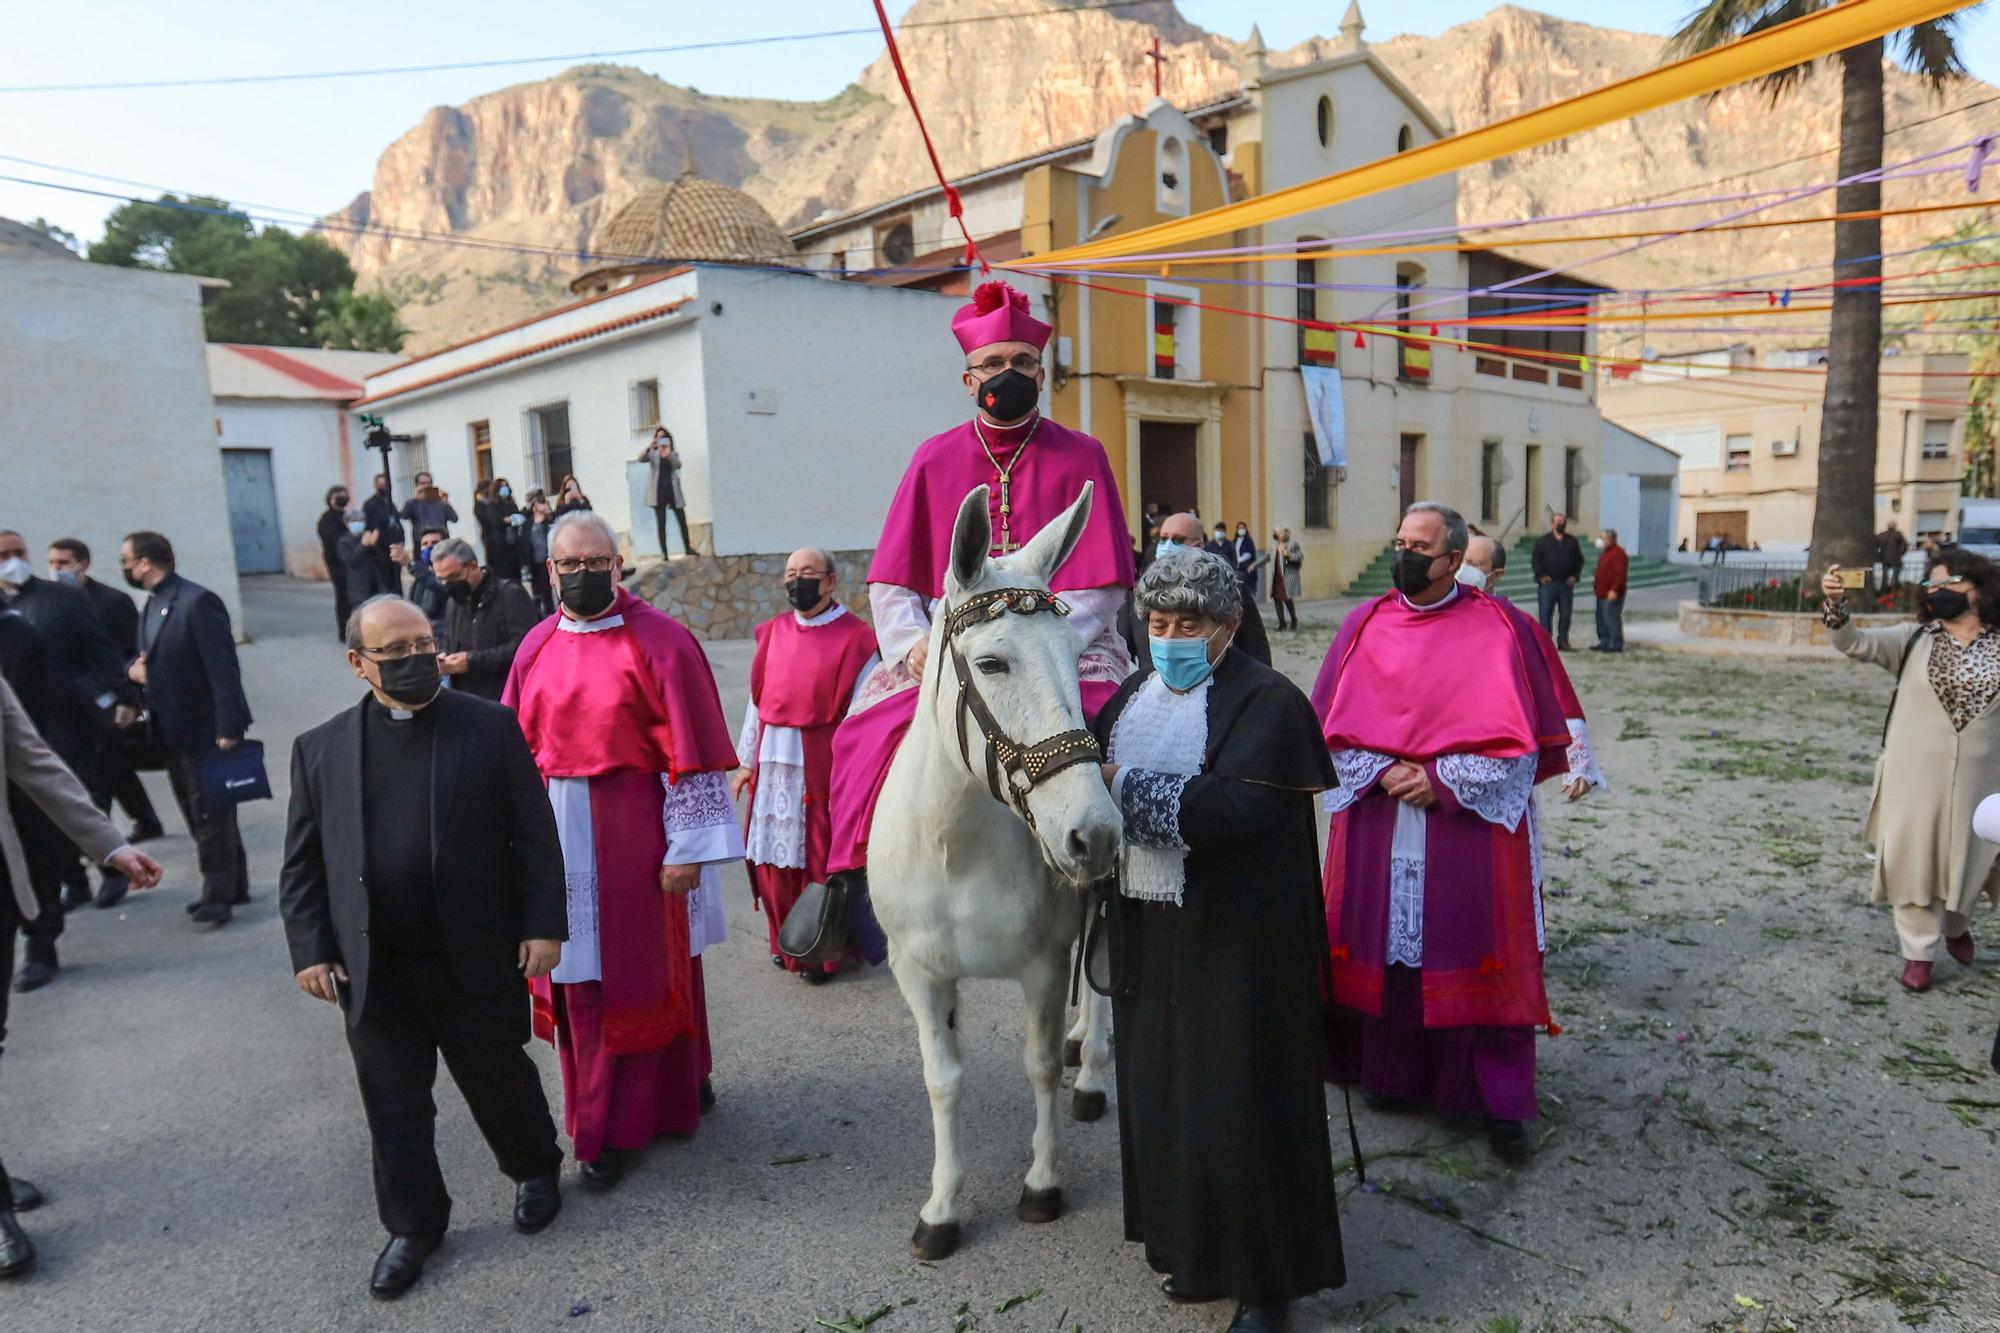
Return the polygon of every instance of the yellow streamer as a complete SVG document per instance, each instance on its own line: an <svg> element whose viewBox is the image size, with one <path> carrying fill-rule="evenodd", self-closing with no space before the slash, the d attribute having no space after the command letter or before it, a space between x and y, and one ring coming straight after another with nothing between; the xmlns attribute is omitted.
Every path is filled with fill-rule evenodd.
<svg viewBox="0 0 2000 1333"><path fill-rule="evenodd" d="M1964 0L1849 0L1731 43L1558 103L1330 176L1167 222L1041 255L1007 261L1002 267L1042 268L1166 250L1401 187L1520 152L1690 98L1702 96L1840 51L1965 8Z"/></svg>

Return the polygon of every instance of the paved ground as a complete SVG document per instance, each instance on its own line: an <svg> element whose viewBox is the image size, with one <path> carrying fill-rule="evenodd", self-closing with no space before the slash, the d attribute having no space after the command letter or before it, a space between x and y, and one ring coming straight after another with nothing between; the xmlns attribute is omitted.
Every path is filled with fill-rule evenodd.
<svg viewBox="0 0 2000 1333"><path fill-rule="evenodd" d="M843 1330L867 1325L876 1333L1191 1333L1223 1327L1226 1309L1163 1307L1140 1256L1120 1240L1115 1122L1070 1128L1065 1143L1069 1217L1036 1229L1012 1218L1031 1128L1016 996L999 984L974 987L961 1011L967 1034L967 1248L944 1265L913 1265L904 1246L927 1180L930 1134L911 1022L886 974L862 975L812 992L770 969L741 874L729 877L732 938L708 971L721 1105L694 1141L659 1144L614 1195L570 1193L564 1217L541 1238L516 1237L506 1225L508 1196L449 1081L440 1084L442 1156L459 1203L452 1239L409 1299L377 1308L362 1289L379 1240L368 1183L367 1143L336 1013L294 989L273 906L283 794L245 815L258 902L220 934L198 934L184 919L194 867L185 837L160 844L168 885L114 912L73 917L59 984L21 999L0 1096L8 1163L46 1186L54 1202L28 1219L45 1256L36 1278L0 1292L0 1329L15 1330L328 1329ZM1350 1285L1313 1303L1300 1328L1877 1330L1927 1319L1930 1329L2000 1328L1999 1083L1982 1070L2000 996L1992 964L1940 966L1940 990L1921 999L1897 992L1888 923L1863 903L1869 865L1857 837L1888 678L1847 664L1727 664L1638 652L1571 658L1617 790L1607 798L1549 810L1551 985L1564 1036L1543 1044L1541 1153L1525 1173L1496 1170L1474 1126L1358 1113L1370 1185L1342 1174ZM335 648L324 587L250 582L247 670L260 733L281 757L291 736L359 695ZM1316 606L1301 634L1279 636L1286 666L1309 676L1333 624ZM710 645L731 715L741 707L748 653L742 643ZM554 1062L537 1047L553 1099Z"/></svg>

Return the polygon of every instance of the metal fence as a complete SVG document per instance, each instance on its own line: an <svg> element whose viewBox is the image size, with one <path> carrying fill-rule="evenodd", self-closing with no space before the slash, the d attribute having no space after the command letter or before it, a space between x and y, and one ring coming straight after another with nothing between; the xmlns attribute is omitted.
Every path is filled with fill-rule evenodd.
<svg viewBox="0 0 2000 1333"><path fill-rule="evenodd" d="M1698 570L1698 604L1707 607L1796 612L1816 612L1824 600L1816 579L1809 579L1805 561L1704 565ZM1920 594L1917 580L1906 576L1885 587L1880 569L1870 568L1862 588L1849 590L1848 596L1855 609L1866 613L1914 613Z"/></svg>

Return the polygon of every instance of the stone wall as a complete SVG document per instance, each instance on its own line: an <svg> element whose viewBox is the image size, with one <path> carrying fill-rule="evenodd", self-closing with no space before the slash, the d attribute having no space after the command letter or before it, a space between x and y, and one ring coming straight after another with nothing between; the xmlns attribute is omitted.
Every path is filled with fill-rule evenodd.
<svg viewBox="0 0 2000 1333"><path fill-rule="evenodd" d="M1782 612L1700 606L1696 601L1682 601L1678 615L1681 632L1692 637L1794 646L1830 647L1830 641L1819 612ZM1869 629L1913 623L1907 615L1856 614L1852 621L1858 628Z"/></svg>
<svg viewBox="0 0 2000 1333"><path fill-rule="evenodd" d="M629 585L634 594L674 616L704 639L749 638L755 626L789 606L781 582L788 553L682 558L645 563ZM870 612L865 594L865 575L873 550L838 550L833 553L840 579L836 595L852 611L867 619Z"/></svg>

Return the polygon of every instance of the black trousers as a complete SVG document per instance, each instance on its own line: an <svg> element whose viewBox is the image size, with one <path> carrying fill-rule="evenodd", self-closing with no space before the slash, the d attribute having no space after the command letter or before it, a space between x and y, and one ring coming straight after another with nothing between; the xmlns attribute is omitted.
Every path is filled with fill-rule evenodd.
<svg viewBox="0 0 2000 1333"><path fill-rule="evenodd" d="M327 563L335 601L336 635L344 641L348 621L352 607L346 581L345 568L336 557L329 556Z"/></svg>
<svg viewBox="0 0 2000 1333"><path fill-rule="evenodd" d="M666 516L670 508L678 523L685 555L695 554L684 507L654 506L658 541L662 558L666 558L669 554L667 540Z"/></svg>
<svg viewBox="0 0 2000 1333"><path fill-rule="evenodd" d="M78 868L82 854L32 800L10 786L7 799L20 841L32 889L38 904L38 916L31 921L21 921L10 897L5 912L14 921L7 931L8 965L11 973L15 928L25 938L25 957L30 961L57 963L56 941L65 928L61 894L66 871ZM6 877L4 866L0 866L0 880Z"/></svg>
<svg viewBox="0 0 2000 1333"><path fill-rule="evenodd" d="M99 763L106 793L135 822L157 824L161 822L142 780L125 754L123 746L114 740L109 740L100 748ZM109 814L110 804L108 800L101 807Z"/></svg>
<svg viewBox="0 0 2000 1333"><path fill-rule="evenodd" d="M445 959L383 957L371 961L364 1011L347 1033L373 1146L373 1172L379 1219L392 1236L440 1235L448 1225L451 1203L436 1156L434 1085L439 1054L464 1097L503 1174L517 1182L556 1173L564 1160L538 1069L524 1048L530 1037L530 1008L525 982L492 996L472 996L457 983Z"/></svg>
<svg viewBox="0 0 2000 1333"><path fill-rule="evenodd" d="M527 567L531 582L531 592L543 617L554 614L554 606L546 562L530 560Z"/></svg>
<svg viewBox="0 0 2000 1333"><path fill-rule="evenodd" d="M14 940L20 921L19 910L14 898L10 876L4 858L0 858L0 1054L4 1054L6 1031L14 968ZM11 1211L13 1204L11 1186L4 1165L0 1163L0 1211Z"/></svg>
<svg viewBox="0 0 2000 1333"><path fill-rule="evenodd" d="M232 906L246 903L250 900L247 860L239 831L236 808L232 805L218 811L209 811L202 802L194 755L177 752L169 753L167 771L176 802L196 844L198 863L203 881L202 902Z"/></svg>

